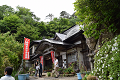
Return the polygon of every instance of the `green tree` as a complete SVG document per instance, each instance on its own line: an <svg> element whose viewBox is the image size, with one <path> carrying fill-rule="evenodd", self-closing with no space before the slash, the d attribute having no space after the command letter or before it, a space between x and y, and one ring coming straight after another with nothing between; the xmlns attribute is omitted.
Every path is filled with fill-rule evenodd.
<svg viewBox="0 0 120 80"><path fill-rule="evenodd" d="M17 70L18 69L21 62L23 49L23 44L20 43L16 41L14 36L9 34L11 33L9 32L2 34L1 32L0 35L0 72L4 72L5 67L7 66L11 66L15 69L13 70ZM0 73L0 75L3 75L5 73Z"/></svg>
<svg viewBox="0 0 120 80"><path fill-rule="evenodd" d="M18 26L20 26L23 22L23 20L18 17L18 16L14 14L14 15L5 16L2 21L1 19L0 22L0 29L2 33L6 33L7 31L11 31L11 33L16 33L18 31L16 31Z"/></svg>
<svg viewBox="0 0 120 80"><path fill-rule="evenodd" d="M119 8L120 1L118 0L101 0L103 1L97 0L76 0L76 2L74 4L76 12L76 14L82 21L83 19L83 22L79 24L83 24L85 25L84 30L84 34L88 37L93 37L97 39L99 38L99 35L106 33L104 32L109 32L114 33L112 34L119 33L120 31L119 32L120 28L119 30L120 22L120 11L119 13L120 7Z"/></svg>
<svg viewBox="0 0 120 80"><path fill-rule="evenodd" d="M41 22L37 22L37 26L36 26L38 29L39 34L38 34L41 40L44 36L45 37L47 38L47 30L46 25L43 21Z"/></svg>
<svg viewBox="0 0 120 80"><path fill-rule="evenodd" d="M63 12L60 12L60 17L65 18L69 18L70 16L70 14L65 11L61 11Z"/></svg>
<svg viewBox="0 0 120 80"><path fill-rule="evenodd" d="M51 19L49 20L52 21L54 16L54 15L49 13L46 17L47 18Z"/></svg>
<svg viewBox="0 0 120 80"><path fill-rule="evenodd" d="M17 11L14 13L17 15L22 19L24 19L22 20L26 23L24 24L29 24L33 26L34 26L35 22L40 20L41 19L37 17L34 13L30 11L30 9L23 7L17 6Z"/></svg>
<svg viewBox="0 0 120 80"><path fill-rule="evenodd" d="M5 16L9 15L10 14L14 14L14 11L12 7L11 6L3 5L1 6L0 7L0 19L1 21L4 17Z"/></svg>
<svg viewBox="0 0 120 80"><path fill-rule="evenodd" d="M52 37L54 37L54 35L56 32L61 33L65 30L71 26L68 26L69 22L69 20L64 18L54 18L52 22L51 20L46 26L47 30L47 36Z"/></svg>
<svg viewBox="0 0 120 80"><path fill-rule="evenodd" d="M40 32L39 34L38 30L40 30L36 27L31 26L28 24L24 25L22 25L17 28L17 33L15 34L16 40L22 42L24 37L29 38L32 42L32 40L36 40L39 39Z"/></svg>

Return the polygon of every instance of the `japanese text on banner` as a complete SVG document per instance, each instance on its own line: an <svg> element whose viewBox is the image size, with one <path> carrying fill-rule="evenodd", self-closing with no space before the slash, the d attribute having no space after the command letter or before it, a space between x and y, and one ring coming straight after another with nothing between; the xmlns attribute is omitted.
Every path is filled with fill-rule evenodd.
<svg viewBox="0 0 120 80"><path fill-rule="evenodd" d="M25 37L24 44L24 48L23 59L28 60L30 59L29 48L30 43L30 39L26 38Z"/></svg>

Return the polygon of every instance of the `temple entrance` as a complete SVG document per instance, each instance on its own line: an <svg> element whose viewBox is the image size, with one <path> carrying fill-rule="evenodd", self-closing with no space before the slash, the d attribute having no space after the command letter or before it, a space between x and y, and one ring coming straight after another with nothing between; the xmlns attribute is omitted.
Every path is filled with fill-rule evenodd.
<svg viewBox="0 0 120 80"><path fill-rule="evenodd" d="M44 72L51 72L53 68L53 62L52 64L51 54L46 54L48 55L44 55Z"/></svg>

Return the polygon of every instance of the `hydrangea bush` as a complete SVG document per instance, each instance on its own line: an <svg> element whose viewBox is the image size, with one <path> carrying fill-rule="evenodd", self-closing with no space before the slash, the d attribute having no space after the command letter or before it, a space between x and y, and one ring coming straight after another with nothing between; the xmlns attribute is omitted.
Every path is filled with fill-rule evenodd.
<svg viewBox="0 0 120 80"><path fill-rule="evenodd" d="M107 42L101 47L97 53L94 58L95 59L94 63L94 67L93 74L97 76L99 80L120 80L120 35L118 35L118 36L111 40L112 41Z"/></svg>

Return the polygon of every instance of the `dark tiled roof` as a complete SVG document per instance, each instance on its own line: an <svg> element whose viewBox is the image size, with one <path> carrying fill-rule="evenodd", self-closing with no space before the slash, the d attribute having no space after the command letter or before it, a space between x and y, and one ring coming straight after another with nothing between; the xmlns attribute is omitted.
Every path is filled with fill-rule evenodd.
<svg viewBox="0 0 120 80"><path fill-rule="evenodd" d="M33 42L38 42L38 43L42 41L40 40L33 40Z"/></svg>
<svg viewBox="0 0 120 80"><path fill-rule="evenodd" d="M80 25L75 25L75 26L71 28L67 31L64 33L67 33L65 40L66 39L74 35L80 31L80 27L83 27L83 25L78 26Z"/></svg>
<svg viewBox="0 0 120 80"><path fill-rule="evenodd" d="M34 43L38 43L38 44L43 40L33 40L30 44L30 48Z"/></svg>
<svg viewBox="0 0 120 80"><path fill-rule="evenodd" d="M52 44L56 44L65 45L72 45L64 42L54 40L46 39L42 40L45 41L46 41Z"/></svg>

